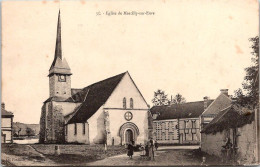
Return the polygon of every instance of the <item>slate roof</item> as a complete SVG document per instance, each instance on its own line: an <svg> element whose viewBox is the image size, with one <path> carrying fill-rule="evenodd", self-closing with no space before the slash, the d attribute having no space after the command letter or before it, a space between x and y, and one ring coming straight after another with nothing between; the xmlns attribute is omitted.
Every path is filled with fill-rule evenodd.
<svg viewBox="0 0 260 167"><path fill-rule="evenodd" d="M250 124L254 119L254 112L250 110L244 110L243 108L234 106L235 105L230 105L230 106L220 111L216 117L207 125L205 126L201 132L202 133L210 134L211 133L216 134L214 133L220 132L226 129L240 127L244 126L246 124Z"/></svg>
<svg viewBox="0 0 260 167"><path fill-rule="evenodd" d="M77 93L81 91L82 89L71 88L71 94L72 96Z"/></svg>
<svg viewBox="0 0 260 167"><path fill-rule="evenodd" d="M67 123L69 124L72 123L81 123L85 122L105 103L112 93L123 77L127 72L126 72L101 81L88 86L84 88L80 91L68 99L67 98L68 101L72 100L75 102L82 102L82 105L76 110L74 114Z"/></svg>
<svg viewBox="0 0 260 167"><path fill-rule="evenodd" d="M232 101L232 99L227 95L222 93L222 94L219 95L209 107L208 105L208 107L202 114L202 116L207 116L216 115L222 110L226 108L231 105Z"/></svg>
<svg viewBox="0 0 260 167"><path fill-rule="evenodd" d="M1 107L1 116L4 117L13 117L14 116L13 113L8 111Z"/></svg>
<svg viewBox="0 0 260 167"><path fill-rule="evenodd" d="M177 104L161 106L155 106L151 108L151 113L154 114L159 113L159 115L156 120L176 119L181 118L196 118L200 116L204 110L204 101L199 101L195 102L190 102L182 104ZM208 100L208 106L214 101L212 100Z"/></svg>

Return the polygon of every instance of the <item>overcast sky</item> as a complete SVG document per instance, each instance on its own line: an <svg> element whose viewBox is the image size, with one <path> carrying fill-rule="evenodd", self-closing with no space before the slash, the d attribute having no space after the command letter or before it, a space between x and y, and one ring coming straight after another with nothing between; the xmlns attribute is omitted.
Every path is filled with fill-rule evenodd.
<svg viewBox="0 0 260 167"><path fill-rule="evenodd" d="M6 109L14 112L14 121L29 123L39 123L42 104L49 96L49 90L48 71L54 57L55 42L58 11L60 5L61 11L62 39L63 56L67 59L72 71L72 88L82 88L88 85L123 72L128 71L149 104L153 96L153 92L158 89L165 90L169 96L180 92L188 101L201 101L205 95L213 99L219 95L220 89L225 88L229 89L229 93L233 94L234 90L240 87L245 74L244 68L250 65L251 52L249 38L258 35L258 0L177 0L149 1L119 0L104 1L90 0L88 1L62 1L59 6L59 1L20 1L2 2L2 33L3 37L2 58L2 99L6 104ZM126 11L155 12L155 15L146 16L95 16L98 11L102 13L107 11L122 12Z"/></svg>

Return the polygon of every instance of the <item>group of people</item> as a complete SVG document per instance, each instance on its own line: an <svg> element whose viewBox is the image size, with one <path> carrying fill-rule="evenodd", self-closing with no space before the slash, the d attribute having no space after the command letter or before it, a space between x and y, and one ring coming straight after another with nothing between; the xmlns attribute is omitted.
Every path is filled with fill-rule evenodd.
<svg viewBox="0 0 260 167"><path fill-rule="evenodd" d="M154 160L154 150L157 150L158 148L158 144L156 140L155 142L152 138L144 145L140 144L139 150L141 151L141 156L144 157L148 157L149 160ZM131 160L134 152L134 143L132 140L128 145L127 149L128 149L127 155L128 155Z"/></svg>

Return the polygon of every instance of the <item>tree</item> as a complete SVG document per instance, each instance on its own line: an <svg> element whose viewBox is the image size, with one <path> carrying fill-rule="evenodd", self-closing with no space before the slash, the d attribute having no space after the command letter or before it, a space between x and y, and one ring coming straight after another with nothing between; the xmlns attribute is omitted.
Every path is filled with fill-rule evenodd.
<svg viewBox="0 0 260 167"><path fill-rule="evenodd" d="M154 98L152 100L153 105L156 106L168 105L169 103L169 98L168 100L167 96L164 91L163 91L159 89L155 92L154 93Z"/></svg>
<svg viewBox="0 0 260 167"><path fill-rule="evenodd" d="M186 100L181 94L177 93L172 101L173 104L181 104L186 102Z"/></svg>
<svg viewBox="0 0 260 167"><path fill-rule="evenodd" d="M251 38L248 40L252 42L252 43L251 47L253 51L250 53L254 56L251 59L251 60L253 64L249 67L245 68L246 75L242 84L243 91L241 88L235 91L236 104L238 104L242 106L252 106L254 109L259 103L259 37L257 36L253 38Z"/></svg>
<svg viewBox="0 0 260 167"><path fill-rule="evenodd" d="M28 137L31 136L35 135L34 131L29 127L26 128L26 133Z"/></svg>

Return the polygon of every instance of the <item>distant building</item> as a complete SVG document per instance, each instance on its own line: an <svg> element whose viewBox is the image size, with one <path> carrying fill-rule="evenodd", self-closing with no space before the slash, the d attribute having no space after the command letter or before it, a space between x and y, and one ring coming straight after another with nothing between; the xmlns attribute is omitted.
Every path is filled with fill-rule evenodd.
<svg viewBox="0 0 260 167"><path fill-rule="evenodd" d="M159 106L155 106L151 108L151 112L153 116L153 133L154 139L158 141L158 143L171 144L200 144L200 121L199 117L207 107L211 104L213 100L209 100L208 98L204 98L204 101L190 102L188 103Z"/></svg>
<svg viewBox="0 0 260 167"><path fill-rule="evenodd" d="M214 155L219 157L223 157L223 152L225 151L223 147L227 141L227 138L229 138L232 144L231 150L232 158L231 160L239 162L244 165L246 164L251 165L257 162L257 137L256 133L257 125L255 119L256 114L253 110L249 110L244 108L232 105L229 106L219 111L213 120L203 128L202 133L201 150L211 155Z"/></svg>
<svg viewBox="0 0 260 167"><path fill-rule="evenodd" d="M13 117L14 117L13 113L6 110L5 107L5 103L1 103L1 139L2 143L13 143L13 132L12 134L13 128Z"/></svg>
<svg viewBox="0 0 260 167"><path fill-rule="evenodd" d="M149 123L149 117L151 117L147 103L128 72L125 72L120 74L95 83L80 89L75 89L71 88L71 70L68 64L64 58L62 58L61 39L61 32L60 13L59 13L57 30L57 34L55 54L53 62L49 70L49 79L50 97L43 103L40 121L40 143L56 143L73 142L91 144L107 143L109 145L116 144L114 145L126 144L132 141L139 144L147 142L152 130L151 123ZM81 77L87 77L87 72L86 75Z"/></svg>

